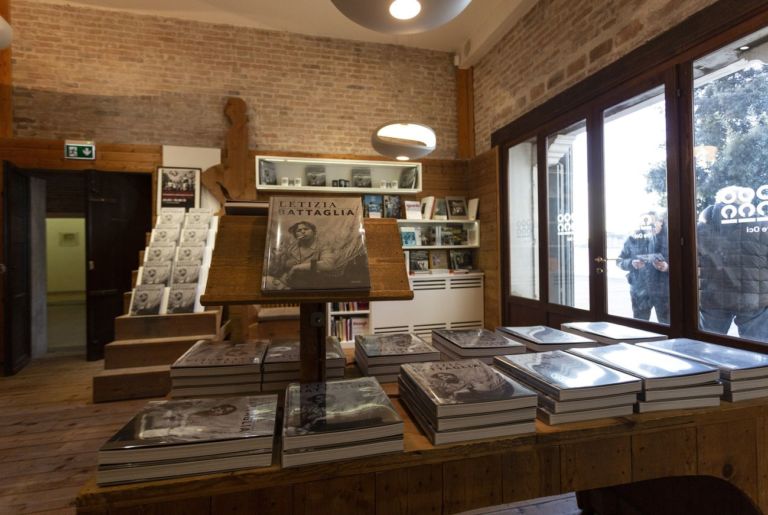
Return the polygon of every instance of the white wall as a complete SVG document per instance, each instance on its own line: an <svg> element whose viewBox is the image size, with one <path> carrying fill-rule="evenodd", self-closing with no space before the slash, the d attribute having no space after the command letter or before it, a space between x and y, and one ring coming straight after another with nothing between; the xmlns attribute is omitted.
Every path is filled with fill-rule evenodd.
<svg viewBox="0 0 768 515"><path fill-rule="evenodd" d="M86 288L85 271L85 218L47 218L46 223L47 278L47 289L48 293L69 292L84 292Z"/></svg>

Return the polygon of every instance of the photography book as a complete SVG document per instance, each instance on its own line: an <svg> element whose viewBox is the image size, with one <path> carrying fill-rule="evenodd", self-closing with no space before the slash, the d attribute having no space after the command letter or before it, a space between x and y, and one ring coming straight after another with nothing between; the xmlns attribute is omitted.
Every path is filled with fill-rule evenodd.
<svg viewBox="0 0 768 515"><path fill-rule="evenodd" d="M649 349L625 343L620 343L606 346L587 348L571 349L567 352L583 357L642 379L644 390L671 388L704 383L710 383L719 379L719 370L713 367L698 362Z"/></svg>
<svg viewBox="0 0 768 515"><path fill-rule="evenodd" d="M426 274L430 273L429 264L429 250L410 250L408 258L409 272L413 274Z"/></svg>
<svg viewBox="0 0 768 515"><path fill-rule="evenodd" d="M421 361L440 360L440 353L418 336L412 333L398 333L396 334L358 335L355 339L355 346L364 354L368 364L373 365L386 364L405 363L415 360Z"/></svg>
<svg viewBox="0 0 768 515"><path fill-rule="evenodd" d="M351 186L357 188L372 188L371 172L371 168L351 168Z"/></svg>
<svg viewBox="0 0 768 515"><path fill-rule="evenodd" d="M362 378L330 381L318 383L290 384L286 392L283 429L283 449L288 450L300 448L343 444L351 445L355 442L398 436L402 439L403 423L383 389L375 378L364 377Z"/></svg>
<svg viewBox="0 0 768 515"><path fill-rule="evenodd" d="M144 258L144 264L169 263L173 261L176 250L176 243L168 241L170 242L159 242L151 243L150 246L145 249Z"/></svg>
<svg viewBox="0 0 768 515"><path fill-rule="evenodd" d="M271 196L262 277L262 291L266 293L281 291L348 290L369 290L371 286L360 197L325 197L319 198Z"/></svg>
<svg viewBox="0 0 768 515"><path fill-rule="evenodd" d="M428 196L422 198L420 202L421 206L421 214L422 214L421 218L425 220L433 219L432 218L434 206L435 198L434 196Z"/></svg>
<svg viewBox="0 0 768 515"><path fill-rule="evenodd" d="M305 169L306 186L322 187L326 187L326 174L325 167L321 165L308 165Z"/></svg>
<svg viewBox="0 0 768 515"><path fill-rule="evenodd" d="M406 219L415 220L422 220L421 205L419 201L409 200L403 201L405 216Z"/></svg>
<svg viewBox="0 0 768 515"><path fill-rule="evenodd" d="M165 208L161 209L156 219L156 225L174 225L181 226L184 221L186 212L184 208L180 208L176 210L172 208Z"/></svg>
<svg viewBox="0 0 768 515"><path fill-rule="evenodd" d="M382 218L383 211L382 204L382 195L377 195L374 194L370 195L364 195L363 198L364 216L371 218Z"/></svg>
<svg viewBox="0 0 768 515"><path fill-rule="evenodd" d="M175 361L171 367L171 377L179 377L191 375L187 369L202 369L192 375L200 375L204 372L211 375L234 374L252 374L259 375L269 340L250 340L242 342L233 342L229 341L219 342L208 340L199 340L191 348Z"/></svg>
<svg viewBox="0 0 768 515"><path fill-rule="evenodd" d="M166 314L189 313L193 313L196 305L198 284L187 284L183 283L172 285L169 290Z"/></svg>
<svg viewBox="0 0 768 515"><path fill-rule="evenodd" d="M397 186L400 189L415 189L418 185L418 175L416 167L409 167L401 170Z"/></svg>
<svg viewBox="0 0 768 515"><path fill-rule="evenodd" d="M768 354L759 353L685 338L679 338L670 340L638 344L643 347L664 352L685 358L692 359L717 367L720 371L722 378L731 381L768 376Z"/></svg>
<svg viewBox="0 0 768 515"><path fill-rule="evenodd" d="M259 185L277 185L277 179L276 164L273 162L265 160L261 160L259 163Z"/></svg>
<svg viewBox="0 0 768 515"><path fill-rule="evenodd" d="M459 330L435 329L433 332L433 343L436 339L441 343L447 344L454 348L454 351L464 356L487 356L490 352L501 354L508 354L521 353L525 351L525 346L502 335L485 329L467 329Z"/></svg>
<svg viewBox="0 0 768 515"><path fill-rule="evenodd" d="M202 242L206 244L209 233L209 226L207 225L186 225L181 231L180 244L183 245L192 242Z"/></svg>
<svg viewBox="0 0 768 515"><path fill-rule="evenodd" d="M192 261L176 261L173 267L173 271L171 279L171 285L182 284L198 283L201 267L199 263Z"/></svg>
<svg viewBox="0 0 768 515"><path fill-rule="evenodd" d="M592 339L570 333L542 325L535 326L499 327L495 330L508 337L525 345L530 350L539 352L553 350L563 350L576 347L586 347L597 346L598 342Z"/></svg>
<svg viewBox="0 0 768 515"><path fill-rule="evenodd" d="M178 262L187 262L201 264L203 263L205 256L205 252L206 248L204 242L185 242L176 248L176 253L175 260Z"/></svg>
<svg viewBox="0 0 768 515"><path fill-rule="evenodd" d="M277 403L277 395L259 395L261 396L151 401L120 430L98 450L98 465L122 463L148 462L172 459L193 458L218 454L272 449Z"/></svg>
<svg viewBox="0 0 768 515"><path fill-rule="evenodd" d="M171 273L171 262L149 262L138 268L137 284L141 285L156 284L160 284L164 286L168 286Z"/></svg>
<svg viewBox="0 0 768 515"><path fill-rule="evenodd" d="M295 339L280 338L276 338L271 340L264 356L264 372L296 371L300 370L300 341ZM345 354L337 338L329 337L326 340L326 356L325 363L327 369L332 368L339 368L343 369L346 363Z"/></svg>
<svg viewBox="0 0 768 515"><path fill-rule="evenodd" d="M132 316L147 315L159 315L165 307L165 293L166 289L163 284L148 284L146 285L137 285L132 292L129 313Z"/></svg>
<svg viewBox="0 0 768 515"><path fill-rule="evenodd" d="M401 378L411 389L413 393L424 400L429 409L428 416L432 418L480 413L487 413L536 406L537 397L535 392L502 374L490 366L476 359L455 361L442 361L404 364L401 368Z"/></svg>
<svg viewBox="0 0 768 515"><path fill-rule="evenodd" d="M553 414L567 413L592 410L618 406L630 406L638 400L638 393L631 393L619 395L611 395L564 401L558 401L540 392L538 399L538 406Z"/></svg>
<svg viewBox="0 0 768 515"><path fill-rule="evenodd" d="M607 344L623 342L634 343L646 341L654 341L667 339L666 335L638 329L618 324L607 322L571 322L561 324L561 329L578 335L597 340L598 342Z"/></svg>
<svg viewBox="0 0 768 515"><path fill-rule="evenodd" d="M186 214L184 222L184 227L200 226L208 228L213 217L213 214L210 212L193 212L191 211Z"/></svg>
<svg viewBox="0 0 768 515"><path fill-rule="evenodd" d="M175 244L179 242L180 229L180 225L161 224L152 229L150 236L150 246L160 242L171 242Z"/></svg>
<svg viewBox="0 0 768 515"><path fill-rule="evenodd" d="M401 200L399 195L383 195L382 201L383 203L383 218L400 218L401 208Z"/></svg>
<svg viewBox="0 0 768 515"><path fill-rule="evenodd" d="M556 400L560 401L639 392L642 387L642 381L638 378L563 351L554 351L506 356L497 356L493 363L504 372Z"/></svg>

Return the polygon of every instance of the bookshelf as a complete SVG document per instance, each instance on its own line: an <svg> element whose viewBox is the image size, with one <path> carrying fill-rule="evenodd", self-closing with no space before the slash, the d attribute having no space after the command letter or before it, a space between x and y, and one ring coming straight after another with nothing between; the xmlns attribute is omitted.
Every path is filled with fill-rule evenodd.
<svg viewBox="0 0 768 515"><path fill-rule="evenodd" d="M335 302L327 304L327 321L328 335L338 337L342 345L346 347L352 347L353 345L355 336L359 334L370 334L370 324L369 319L371 312L370 307L371 303L364 301L353 301L351 302Z"/></svg>

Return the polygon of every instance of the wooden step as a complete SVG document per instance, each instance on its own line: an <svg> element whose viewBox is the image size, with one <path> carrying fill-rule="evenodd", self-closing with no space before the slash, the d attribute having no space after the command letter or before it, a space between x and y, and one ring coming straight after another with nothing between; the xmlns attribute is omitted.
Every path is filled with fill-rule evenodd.
<svg viewBox="0 0 768 515"><path fill-rule="evenodd" d="M93 403L133 399L157 397L164 397L169 393L171 384L170 379L170 365L158 365L156 366L140 367L106 370L100 372L93 377Z"/></svg>
<svg viewBox="0 0 768 515"><path fill-rule="evenodd" d="M169 365L173 363L197 341L203 339L217 339L215 334L199 335L163 338L149 338L129 340L116 340L106 345L104 351L104 369L112 369L135 367L142 367L158 365Z"/></svg>
<svg viewBox="0 0 768 515"><path fill-rule="evenodd" d="M192 313L161 315L137 316L123 315L115 318L115 340L128 340L192 336L204 334L214 334L220 337L221 315L221 308L213 308L200 313Z"/></svg>

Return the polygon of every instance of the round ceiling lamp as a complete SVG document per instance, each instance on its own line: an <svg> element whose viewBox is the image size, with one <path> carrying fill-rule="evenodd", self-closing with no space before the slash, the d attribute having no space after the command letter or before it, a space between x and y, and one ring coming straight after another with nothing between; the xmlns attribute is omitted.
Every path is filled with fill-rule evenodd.
<svg viewBox="0 0 768 515"><path fill-rule="evenodd" d="M374 149L381 154L402 161L421 158L432 152L436 145L436 136L434 130L427 126L420 124L407 122L405 123L390 123L377 128L372 135L371 142Z"/></svg>
<svg viewBox="0 0 768 515"><path fill-rule="evenodd" d="M444 24L453 19L465 9L472 0L331 0L338 10L351 20L367 28L380 32L392 34L412 34L426 31Z"/></svg>

